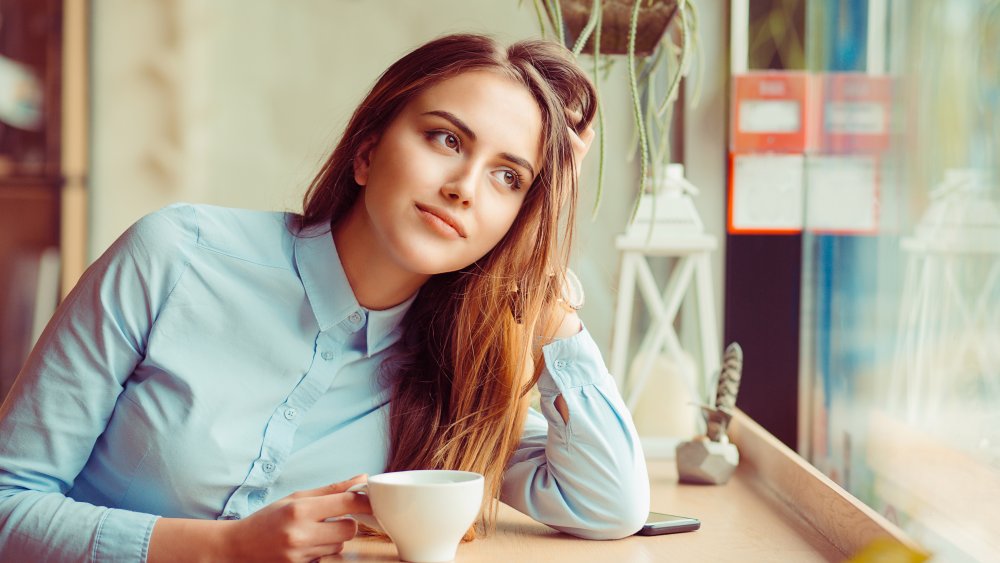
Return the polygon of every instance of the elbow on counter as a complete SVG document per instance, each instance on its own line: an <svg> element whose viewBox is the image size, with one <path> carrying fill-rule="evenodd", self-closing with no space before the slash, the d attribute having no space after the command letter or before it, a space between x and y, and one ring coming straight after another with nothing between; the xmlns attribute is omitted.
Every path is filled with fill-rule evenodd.
<svg viewBox="0 0 1000 563"><path fill-rule="evenodd" d="M613 540L625 538L636 533L646 522L649 512L649 488L647 478L630 486L623 487L614 495L594 495L602 500L601 506L591 506L579 515L581 527L560 527L556 529L580 538L592 540Z"/></svg>

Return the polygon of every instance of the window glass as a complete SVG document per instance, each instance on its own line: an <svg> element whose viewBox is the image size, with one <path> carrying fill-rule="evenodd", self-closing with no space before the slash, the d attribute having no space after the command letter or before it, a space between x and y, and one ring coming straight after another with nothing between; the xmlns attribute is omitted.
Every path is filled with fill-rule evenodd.
<svg viewBox="0 0 1000 563"><path fill-rule="evenodd" d="M809 67L815 77L816 126L813 149L806 155L803 247L800 451L814 464L869 505L899 524L943 561L993 561L1000 553L1000 524L992 515L1000 499L1000 118L1000 4L994 0L944 1L809 2Z"/></svg>

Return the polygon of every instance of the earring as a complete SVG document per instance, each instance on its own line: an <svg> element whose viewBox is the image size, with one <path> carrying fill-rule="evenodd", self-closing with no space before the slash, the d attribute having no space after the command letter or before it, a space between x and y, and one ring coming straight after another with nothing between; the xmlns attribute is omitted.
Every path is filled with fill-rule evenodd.
<svg viewBox="0 0 1000 563"><path fill-rule="evenodd" d="M555 301L560 305L564 307L569 311L575 311L581 309L585 301L585 293L581 282L577 276L571 269L567 267L564 272L562 283L560 290L560 297Z"/></svg>

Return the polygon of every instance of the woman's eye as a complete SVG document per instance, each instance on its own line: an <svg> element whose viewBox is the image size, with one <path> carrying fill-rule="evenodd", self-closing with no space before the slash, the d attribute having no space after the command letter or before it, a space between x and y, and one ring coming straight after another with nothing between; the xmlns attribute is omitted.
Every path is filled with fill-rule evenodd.
<svg viewBox="0 0 1000 563"><path fill-rule="evenodd" d="M460 142L457 136L447 131L432 131L429 135L434 141L450 149L457 151L460 147Z"/></svg>
<svg viewBox="0 0 1000 563"><path fill-rule="evenodd" d="M518 174L512 170L508 169L501 169L494 172L494 176L504 185L516 190L521 188L522 184L522 180Z"/></svg>

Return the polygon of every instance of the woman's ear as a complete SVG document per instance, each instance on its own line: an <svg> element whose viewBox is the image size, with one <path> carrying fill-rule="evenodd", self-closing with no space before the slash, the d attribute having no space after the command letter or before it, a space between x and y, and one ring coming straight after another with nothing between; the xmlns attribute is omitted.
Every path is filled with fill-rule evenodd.
<svg viewBox="0 0 1000 563"><path fill-rule="evenodd" d="M376 143L377 139L373 136L362 142L352 161L355 182L360 186L365 186L368 181L370 166L371 153Z"/></svg>

